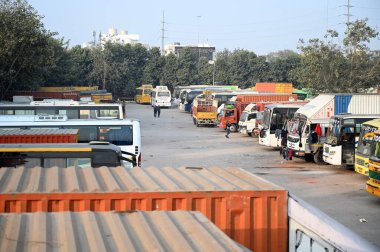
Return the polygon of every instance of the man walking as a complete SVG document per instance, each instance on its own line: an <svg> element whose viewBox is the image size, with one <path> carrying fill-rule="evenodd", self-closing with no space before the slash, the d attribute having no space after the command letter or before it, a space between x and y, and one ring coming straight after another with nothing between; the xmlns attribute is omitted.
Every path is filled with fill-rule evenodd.
<svg viewBox="0 0 380 252"><path fill-rule="evenodd" d="M225 137L228 138L229 138L230 130L230 124L228 120L226 123L226 133Z"/></svg>
<svg viewBox="0 0 380 252"><path fill-rule="evenodd" d="M157 106L157 114L159 118L160 116L160 111L161 111L159 106Z"/></svg>
<svg viewBox="0 0 380 252"><path fill-rule="evenodd" d="M153 107L154 113L154 117L156 117L158 112L158 106L155 104Z"/></svg>

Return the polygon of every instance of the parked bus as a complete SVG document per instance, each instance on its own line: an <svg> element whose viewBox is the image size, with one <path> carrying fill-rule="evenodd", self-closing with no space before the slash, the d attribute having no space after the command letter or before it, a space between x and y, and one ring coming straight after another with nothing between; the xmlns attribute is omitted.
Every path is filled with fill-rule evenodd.
<svg viewBox="0 0 380 252"><path fill-rule="evenodd" d="M153 90L153 86L151 85L146 85L146 84L139 87L136 89L135 102L141 104L150 104L151 102L151 91Z"/></svg>
<svg viewBox="0 0 380 252"><path fill-rule="evenodd" d="M297 104L275 104L267 105L264 110L262 124L260 124L259 144L271 147L281 147L281 130L286 122L293 117L294 113L301 107L306 103L299 103Z"/></svg>
<svg viewBox="0 0 380 252"><path fill-rule="evenodd" d="M89 144L75 143L47 144L43 143L25 144L0 144L0 167L14 167L23 166L27 168L37 167L48 168L55 166L62 168L66 168L72 166L78 168L90 167L95 168L103 166L113 167L120 166L131 168L136 165L135 155L131 153L127 153L133 158L126 158L122 156L121 148L112 144L96 143L90 143Z"/></svg>
<svg viewBox="0 0 380 252"><path fill-rule="evenodd" d="M374 132L380 129L380 119L376 119L363 123L361 130L358 144L355 153L355 171L361 174L368 176L368 165L370 152L371 148L371 144L373 140Z"/></svg>
<svg viewBox="0 0 380 252"><path fill-rule="evenodd" d="M366 184L366 188L367 192L374 195L378 197L380 197L380 130L377 130L374 134L372 143L371 144L369 160L369 179Z"/></svg>
<svg viewBox="0 0 380 252"><path fill-rule="evenodd" d="M136 157L138 165L141 165L141 140L140 123L138 120L130 119L120 119L99 120L93 119L84 120L80 119L76 120L67 120L67 116L0 116L0 129L69 129L78 129L78 143L88 143L92 141L104 141L119 146L123 152L129 153L133 153ZM123 155L125 156L131 158L127 155Z"/></svg>
<svg viewBox="0 0 380 252"><path fill-rule="evenodd" d="M330 118L329 128L327 137L325 142L323 146L323 160L328 163L334 165L354 165L355 151L356 145L359 138L361 128L363 123L372 120L376 118L380 118L380 115L339 114L340 115L335 115Z"/></svg>
<svg viewBox="0 0 380 252"><path fill-rule="evenodd" d="M29 103L16 103L14 102L0 103L0 115L37 115L41 114L56 115L66 115L70 119L95 119L100 117L104 117L113 118L123 119L125 112L123 111L124 107L120 104L116 103L96 104L93 102L83 102L70 100L58 99L47 99L42 101L33 101Z"/></svg>
<svg viewBox="0 0 380 252"><path fill-rule="evenodd" d="M152 106L167 107L171 107L171 93L167 86L156 86L156 88L151 91L151 104Z"/></svg>

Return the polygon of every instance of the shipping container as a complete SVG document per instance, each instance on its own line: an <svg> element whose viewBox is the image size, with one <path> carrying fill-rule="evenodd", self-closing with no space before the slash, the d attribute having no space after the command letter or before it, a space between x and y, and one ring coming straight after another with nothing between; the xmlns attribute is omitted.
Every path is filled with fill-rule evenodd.
<svg viewBox="0 0 380 252"><path fill-rule="evenodd" d="M293 90L293 88L292 83L282 83L264 82L259 82L261 83L256 83L255 90L259 92L260 93L282 93L291 94Z"/></svg>
<svg viewBox="0 0 380 252"><path fill-rule="evenodd" d="M113 168L102 167L95 169L85 168L77 169L72 167L64 169L35 167L27 169L23 168L12 169L8 168L0 168L0 212L4 213L82 211L148 211L159 210L172 211L176 210L199 211L215 224L231 238L254 251L287 251L288 228L287 219L287 204L288 194L286 190L241 169L233 168L224 169L215 167L210 168L190 167L171 168L167 167L160 169L154 167L125 169L121 167Z"/></svg>
<svg viewBox="0 0 380 252"><path fill-rule="evenodd" d="M34 91L14 91L13 94L15 96L33 96L34 101L41 101L45 99L67 99L78 100L79 98L79 91L58 91L54 92Z"/></svg>
<svg viewBox="0 0 380 252"><path fill-rule="evenodd" d="M0 143L60 143L77 143L78 137L78 129L0 129Z"/></svg>
<svg viewBox="0 0 380 252"><path fill-rule="evenodd" d="M0 214L0 251L102 251L118 251L122 252L131 251L248 251L248 249L230 239L201 213L186 211L164 211L123 213L107 212L87 212L77 213L70 212L52 213L43 213L45 212L14 214Z"/></svg>
<svg viewBox="0 0 380 252"><path fill-rule="evenodd" d="M38 91L49 92L59 92L66 91L83 91L94 90L98 90L98 86L62 86L60 87L40 87L39 86Z"/></svg>
<svg viewBox="0 0 380 252"><path fill-rule="evenodd" d="M257 94L241 95L237 95L237 97L236 101L246 102L250 103L251 102L261 102L280 101L296 101L297 99L297 95L289 94L273 94L275 93L269 94Z"/></svg>

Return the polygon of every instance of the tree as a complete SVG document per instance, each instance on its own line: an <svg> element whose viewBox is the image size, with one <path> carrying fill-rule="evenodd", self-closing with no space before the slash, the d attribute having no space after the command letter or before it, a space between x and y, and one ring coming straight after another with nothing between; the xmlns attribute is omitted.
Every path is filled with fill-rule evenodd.
<svg viewBox="0 0 380 252"><path fill-rule="evenodd" d="M54 55L51 54L56 50L50 48L56 46L58 42L52 37L57 34L47 31L41 21L42 17L38 15L31 5L22 0L0 0L0 77L1 99L12 90L21 89L34 89L43 79L44 73L47 68L55 63Z"/></svg>
<svg viewBox="0 0 380 252"><path fill-rule="evenodd" d="M190 85L196 83L197 77L197 64L195 56L191 53L190 48L184 48L179 56L177 73L178 85Z"/></svg>
<svg viewBox="0 0 380 252"><path fill-rule="evenodd" d="M160 81L163 65L164 67L164 60L160 53L160 49L158 47L154 47L147 53L149 53L148 60L145 67L143 79L145 84L146 83L152 84L155 86L160 85Z"/></svg>
<svg viewBox="0 0 380 252"><path fill-rule="evenodd" d="M280 52L271 53L267 55L268 67L267 77L265 78L267 81L280 82L293 82L289 76L289 72L293 69L297 68L300 65L301 59L300 55L290 50L278 51Z"/></svg>
<svg viewBox="0 0 380 252"><path fill-rule="evenodd" d="M212 78L213 76L213 65L211 65L206 57L200 57L199 62L199 83L202 84L208 85L213 84Z"/></svg>
<svg viewBox="0 0 380 252"><path fill-rule="evenodd" d="M176 74L178 67L178 62L177 58L174 54L170 53L169 55L164 58L164 65L161 76L162 84L168 86L169 89L174 90L174 87L178 85L177 75Z"/></svg>
<svg viewBox="0 0 380 252"><path fill-rule="evenodd" d="M226 49L222 51L217 53L216 57L215 66L215 82L217 83L229 85L232 84L231 79L231 75L230 71L231 71L230 65L231 57L231 53Z"/></svg>

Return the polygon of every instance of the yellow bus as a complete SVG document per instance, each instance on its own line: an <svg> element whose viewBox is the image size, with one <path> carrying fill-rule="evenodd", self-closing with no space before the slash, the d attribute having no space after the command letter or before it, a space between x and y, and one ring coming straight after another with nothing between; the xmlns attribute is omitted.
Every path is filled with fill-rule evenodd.
<svg viewBox="0 0 380 252"><path fill-rule="evenodd" d="M380 130L379 130L374 133L374 134L370 150L369 163L369 172L368 177L369 175L369 179L367 182L366 188L367 192L376 196L380 197Z"/></svg>
<svg viewBox="0 0 380 252"><path fill-rule="evenodd" d="M374 132L380 129L380 119L376 119L363 123L363 124L361 128L361 131L358 144L356 149L355 156L355 171L361 174L368 176L369 171L368 170L368 165L370 153L371 144L373 140Z"/></svg>
<svg viewBox="0 0 380 252"><path fill-rule="evenodd" d="M150 104L151 102L151 91L153 90L153 86L151 85L141 85L143 86L139 87L136 89L135 102L141 104Z"/></svg>

